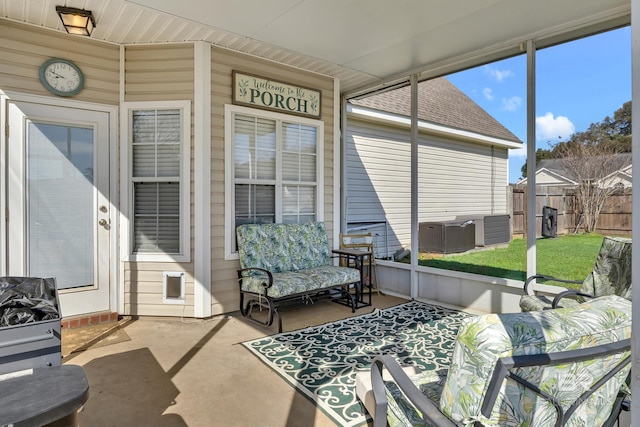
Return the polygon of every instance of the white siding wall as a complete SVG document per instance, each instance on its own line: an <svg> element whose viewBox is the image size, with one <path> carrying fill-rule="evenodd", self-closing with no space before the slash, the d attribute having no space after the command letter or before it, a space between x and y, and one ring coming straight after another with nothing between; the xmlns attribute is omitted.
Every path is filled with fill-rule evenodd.
<svg viewBox="0 0 640 427"><path fill-rule="evenodd" d="M354 119L350 117L348 121L346 170L347 178L347 222L389 221L389 249L391 253L401 248L410 246L410 197L411 193L410 172L410 138L408 130ZM479 213L486 214L507 214L508 158L507 149L446 139L421 133L419 137L419 221L432 221L453 219L458 215Z"/></svg>

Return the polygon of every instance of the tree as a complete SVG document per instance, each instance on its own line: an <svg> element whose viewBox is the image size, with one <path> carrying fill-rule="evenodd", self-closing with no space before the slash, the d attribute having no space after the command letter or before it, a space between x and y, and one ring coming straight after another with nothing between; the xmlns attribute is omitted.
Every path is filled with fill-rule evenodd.
<svg viewBox="0 0 640 427"><path fill-rule="evenodd" d="M559 146L558 152L563 166L570 178L576 182L576 207L580 213L578 225L582 224L586 232L595 232L600 212L607 198L616 191L617 187L606 185L605 179L621 167L618 157L620 150L618 146L609 144L586 144L579 141L571 141Z"/></svg>

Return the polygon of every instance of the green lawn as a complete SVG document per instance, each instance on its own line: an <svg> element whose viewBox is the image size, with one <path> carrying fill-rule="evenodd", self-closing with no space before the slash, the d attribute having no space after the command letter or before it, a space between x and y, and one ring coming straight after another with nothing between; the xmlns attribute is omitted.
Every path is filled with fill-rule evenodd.
<svg viewBox="0 0 640 427"><path fill-rule="evenodd" d="M581 235L568 235L550 239L539 239L536 244L537 254L537 273L570 280L583 280L591 271L604 236L593 234L583 234ZM505 278L520 280L526 280L526 241L522 239L515 239L505 248L481 250L459 255L448 255L444 257L426 260L422 253L418 260L420 265Z"/></svg>

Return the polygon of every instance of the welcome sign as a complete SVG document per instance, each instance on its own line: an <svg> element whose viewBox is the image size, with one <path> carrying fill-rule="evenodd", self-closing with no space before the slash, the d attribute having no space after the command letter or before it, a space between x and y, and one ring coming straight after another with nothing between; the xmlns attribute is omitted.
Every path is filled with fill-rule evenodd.
<svg viewBox="0 0 640 427"><path fill-rule="evenodd" d="M233 103L243 105L318 118L320 117L320 107L321 91L304 87L290 85L286 83L233 71Z"/></svg>

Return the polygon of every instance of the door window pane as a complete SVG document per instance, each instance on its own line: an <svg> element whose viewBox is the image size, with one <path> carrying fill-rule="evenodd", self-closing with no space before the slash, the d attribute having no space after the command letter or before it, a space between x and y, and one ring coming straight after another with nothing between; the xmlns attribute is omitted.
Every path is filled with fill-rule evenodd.
<svg viewBox="0 0 640 427"><path fill-rule="evenodd" d="M56 277L59 289L92 285L94 281L94 187L93 183L94 159L93 129L29 122L27 129L27 154L26 161L27 195L28 275L43 277Z"/></svg>

